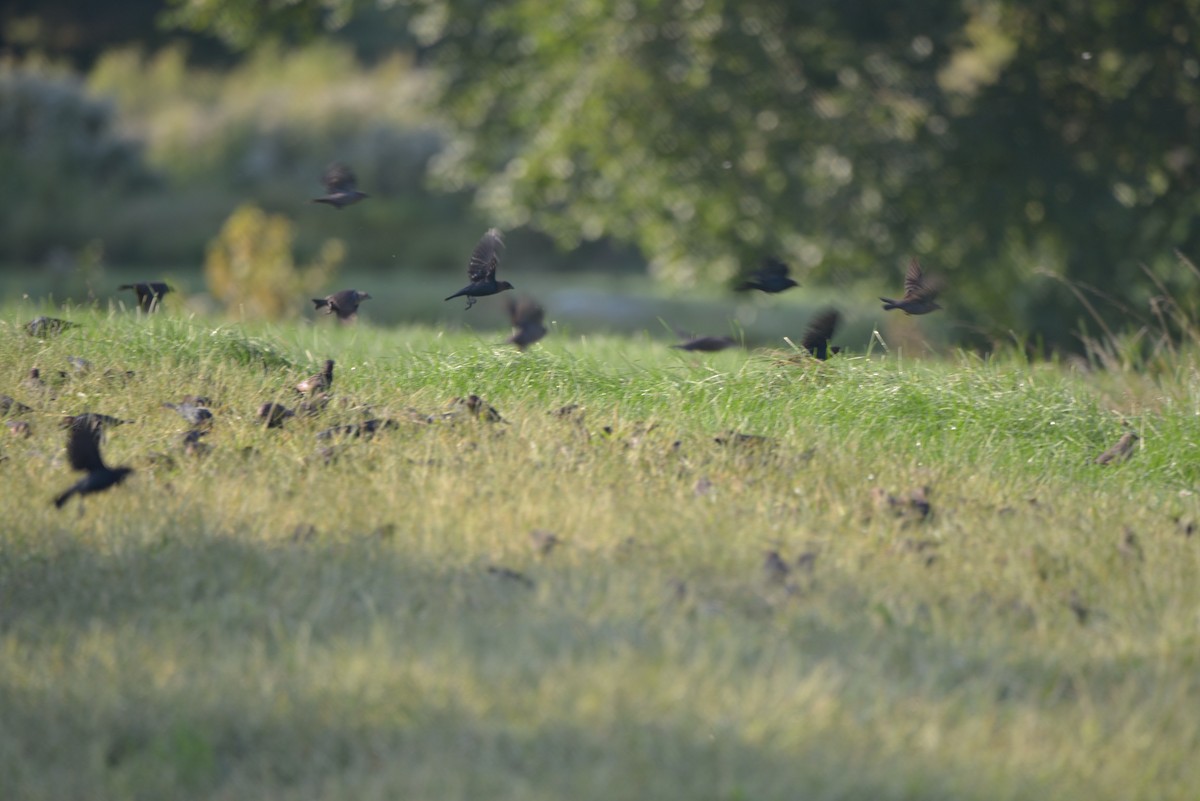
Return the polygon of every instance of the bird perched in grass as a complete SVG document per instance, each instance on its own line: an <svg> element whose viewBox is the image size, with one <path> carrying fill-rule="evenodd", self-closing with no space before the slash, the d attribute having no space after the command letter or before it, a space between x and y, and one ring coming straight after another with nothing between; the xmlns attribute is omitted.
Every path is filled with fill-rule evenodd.
<svg viewBox="0 0 1200 801"><path fill-rule="evenodd" d="M40 337L59 334L71 328L79 327L79 325L65 320L46 316L39 316L25 324L25 328L29 336Z"/></svg>
<svg viewBox="0 0 1200 801"><path fill-rule="evenodd" d="M1102 465L1106 465L1126 461L1131 457L1136 443L1139 438L1134 432L1126 432L1120 438L1116 444L1095 458L1094 463Z"/></svg>
<svg viewBox="0 0 1200 801"><path fill-rule="evenodd" d="M161 406L175 411L193 426L210 425L213 418L213 413L203 405L192 403L186 402L186 400L178 404L165 402Z"/></svg>
<svg viewBox="0 0 1200 801"><path fill-rule="evenodd" d="M357 178L349 166L339 162L334 162L328 166L321 179L326 191L326 195L316 198L312 198L312 202L330 205L339 210L369 197L366 193L357 190Z"/></svg>
<svg viewBox="0 0 1200 801"><path fill-rule="evenodd" d="M74 470L86 472L86 475L54 500L55 508L60 508L74 495L85 495L105 490L124 481L133 470L129 467L121 467L109 468L102 460L99 448L101 431L99 426L83 425L75 425L70 428L67 441L67 454L70 465Z"/></svg>
<svg viewBox="0 0 1200 801"><path fill-rule="evenodd" d="M829 341L832 337L840 319L839 312L835 309L828 309L823 311L814 318L807 329L801 342L802 346L814 357L820 360L826 360L828 356L840 352L841 348L836 346L829 348Z"/></svg>
<svg viewBox="0 0 1200 801"><path fill-rule="evenodd" d="M706 352L718 352L737 345L736 341L732 337L726 336L702 336L692 338L670 347L687 351Z"/></svg>
<svg viewBox="0 0 1200 801"><path fill-rule="evenodd" d="M497 281L495 275L498 265L500 252L504 246L501 233L497 228L490 228L481 238L472 252L467 269L469 282L467 286L445 299L446 301L462 296L468 297L466 309L470 309L476 302L476 298L491 295L514 288L512 284L506 281Z"/></svg>
<svg viewBox="0 0 1200 801"><path fill-rule="evenodd" d="M267 428L280 428L286 419L293 417L295 413L281 404L269 402L263 404L259 409L257 415Z"/></svg>
<svg viewBox="0 0 1200 801"><path fill-rule="evenodd" d="M295 387L296 391L302 394L310 394L319 392L330 388L333 380L334 361L329 359L324 362L322 371L299 382Z"/></svg>
<svg viewBox="0 0 1200 801"><path fill-rule="evenodd" d="M336 314L339 321L345 323L351 322L357 318L357 312L361 302L371 298L371 294L352 289L337 292L322 299L312 299L316 310L325 309L325 314Z"/></svg>
<svg viewBox="0 0 1200 801"><path fill-rule="evenodd" d="M521 350L538 341L548 332L544 325L544 311L538 303L529 298L523 298L519 301L509 301L508 310L513 330L507 342L516 346Z"/></svg>
<svg viewBox="0 0 1200 801"><path fill-rule="evenodd" d="M884 310L899 309L910 315L922 315L943 308L934 301L941 289L940 283L926 277L917 258L913 257L910 261L905 277L905 295L899 300L881 297Z"/></svg>
<svg viewBox="0 0 1200 801"><path fill-rule="evenodd" d="M172 290L165 282L140 282L136 283L120 285L119 290L133 290L136 294L138 305L143 312L148 313L160 307L163 297Z"/></svg>
<svg viewBox="0 0 1200 801"><path fill-rule="evenodd" d="M748 276L734 287L735 291L743 292L757 289L767 293L780 293L799 284L789 276L790 269L786 263L774 258L766 258L759 269Z"/></svg>

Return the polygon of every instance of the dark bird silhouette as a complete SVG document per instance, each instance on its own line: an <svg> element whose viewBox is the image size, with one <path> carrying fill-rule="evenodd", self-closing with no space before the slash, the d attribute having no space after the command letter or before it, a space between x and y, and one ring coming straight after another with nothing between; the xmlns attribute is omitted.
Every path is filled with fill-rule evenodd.
<svg viewBox="0 0 1200 801"><path fill-rule="evenodd" d="M519 301L509 301L508 308L511 323L513 327L512 335L508 338L507 342L516 346L521 350L538 341L544 337L547 331L544 325L544 311L538 303L529 298L523 298Z"/></svg>
<svg viewBox="0 0 1200 801"><path fill-rule="evenodd" d="M32 412L32 408L15 400L15 399L7 395L0 395L0 416L17 415Z"/></svg>
<svg viewBox="0 0 1200 801"><path fill-rule="evenodd" d="M263 404L259 409L257 415L263 422L267 428L277 428L281 427L286 419L294 416L294 412L281 404L269 402Z"/></svg>
<svg viewBox="0 0 1200 801"><path fill-rule="evenodd" d="M356 176L349 166L339 162L329 165L323 175L322 182L326 191L326 195L312 199L312 202L328 204L339 210L369 197L367 194L358 190Z"/></svg>
<svg viewBox="0 0 1200 801"><path fill-rule="evenodd" d="M193 426L211 425L213 414L209 409L204 406L184 401L178 404L165 402L161 406L175 411Z"/></svg>
<svg viewBox="0 0 1200 801"><path fill-rule="evenodd" d="M330 359L325 361L321 372L307 378L299 382L295 387L296 391L302 394L312 394L331 388L333 377L334 361Z"/></svg>
<svg viewBox="0 0 1200 801"><path fill-rule="evenodd" d="M25 326L26 331L30 336L41 337L48 335L55 335L71 328L79 327L79 325L65 320L46 316L39 316L28 322Z"/></svg>
<svg viewBox="0 0 1200 801"><path fill-rule="evenodd" d="M339 321L347 323L356 319L359 306L361 302L371 298L370 293L350 289L337 292L322 299L312 299L316 310L325 309L325 314L336 314Z"/></svg>
<svg viewBox="0 0 1200 801"><path fill-rule="evenodd" d="M207 454L211 447L201 439L208 434L207 430L193 429L183 435L182 439L182 443L185 454L192 457L199 457Z"/></svg>
<svg viewBox="0 0 1200 801"><path fill-rule="evenodd" d="M159 307L164 296L173 290L164 282L139 282L137 283L120 285L119 290L133 290L136 294L138 305L142 311L148 313Z"/></svg>
<svg viewBox="0 0 1200 801"><path fill-rule="evenodd" d="M491 295L514 288L512 284L506 281L497 281L495 275L499 260L499 255L504 246L501 233L497 228L490 228L481 238L472 252L467 269L469 282L467 286L445 299L447 301L460 296L467 296L467 309L471 308L479 297Z"/></svg>
<svg viewBox="0 0 1200 801"><path fill-rule="evenodd" d="M767 258L759 269L748 276L734 287L735 291L748 291L756 289L768 293L779 293L799 284L789 276L790 269L787 264L774 258Z"/></svg>
<svg viewBox="0 0 1200 801"><path fill-rule="evenodd" d="M828 356L840 352L840 347L829 347L829 341L832 337L838 324L840 317L839 312L834 309L829 309L822 312L811 322L804 335L801 344L812 356L820 360L826 360Z"/></svg>
<svg viewBox="0 0 1200 801"><path fill-rule="evenodd" d="M736 346L736 342L732 337L724 336L702 336L689 339L683 342L670 347L687 351L704 352L718 352Z"/></svg>
<svg viewBox="0 0 1200 801"><path fill-rule="evenodd" d="M78 429L99 431L120 425L134 422L99 413L85 413L78 415L68 415L63 417L61 428L74 430Z"/></svg>
<svg viewBox="0 0 1200 801"><path fill-rule="evenodd" d="M104 464L99 450L100 438L100 427L72 426L67 439L67 456L73 470L86 472L86 475L54 500L55 508L60 508L74 495L85 495L105 490L124 481L133 470L128 467L119 467L111 468Z"/></svg>
<svg viewBox="0 0 1200 801"><path fill-rule="evenodd" d="M763 571L766 579L768 583L777 584L783 584L786 580L791 571L790 567L776 550L769 550L764 554Z"/></svg>
<svg viewBox="0 0 1200 801"><path fill-rule="evenodd" d="M1126 461L1131 457L1136 443L1139 438L1132 432L1126 432L1120 438L1116 444L1095 458L1094 463L1102 465L1106 465Z"/></svg>
<svg viewBox="0 0 1200 801"><path fill-rule="evenodd" d="M920 315L930 313L942 307L934 301L941 290L940 283L926 278L918 259L913 257L910 261L905 278L905 295L899 300L881 297L884 310L899 309L910 315Z"/></svg>

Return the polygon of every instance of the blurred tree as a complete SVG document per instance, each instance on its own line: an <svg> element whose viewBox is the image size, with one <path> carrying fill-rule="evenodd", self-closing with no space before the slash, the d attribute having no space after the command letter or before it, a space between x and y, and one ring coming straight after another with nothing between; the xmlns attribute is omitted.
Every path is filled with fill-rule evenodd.
<svg viewBox="0 0 1200 801"><path fill-rule="evenodd" d="M530 222L568 243L610 235L641 245L659 276L679 283L727 278L741 263L774 251L825 277L898 274L909 253L921 254L933 270L950 274L957 307L974 309L974 322L989 330L1032 327L1058 341L1070 335L1063 289L1038 268L1080 285L1108 286L1134 307L1142 302L1139 262L1171 262L1171 247L1195 251L1200 234L1191 223L1200 201L1196 137L1200 124L1200 0L935 0L899 5L889 0L683 0L677 2L581 0L550 5L534 0L407 0L404 10L413 33L441 70L444 105L459 125L459 139L439 157L439 173L449 187L477 187L477 198L505 225ZM174 0L177 20L243 44L276 27L324 29L342 24L371 0Z"/></svg>

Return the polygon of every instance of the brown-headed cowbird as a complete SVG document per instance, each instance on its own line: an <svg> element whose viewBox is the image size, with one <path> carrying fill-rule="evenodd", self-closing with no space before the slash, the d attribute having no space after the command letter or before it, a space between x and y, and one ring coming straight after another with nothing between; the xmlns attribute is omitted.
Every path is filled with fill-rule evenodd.
<svg viewBox="0 0 1200 801"><path fill-rule="evenodd" d="M899 300L881 297L884 310L899 309L910 315L923 315L942 308L935 300L941 290L940 282L926 278L918 259L913 256L908 266L905 278L905 295Z"/></svg>
<svg viewBox="0 0 1200 801"><path fill-rule="evenodd" d="M332 385L334 365L334 360L329 359L324 362L322 371L299 382L295 387L297 392L303 394L311 394L329 389Z"/></svg>
<svg viewBox="0 0 1200 801"><path fill-rule="evenodd" d="M339 162L334 162L328 166L322 177L322 183L326 191L326 195L312 199L312 202L330 205L339 210L367 198L367 194L358 190L356 176L349 166Z"/></svg>
<svg viewBox="0 0 1200 801"><path fill-rule="evenodd" d="M259 409L257 415L263 422L267 428L277 428L281 427L286 419L294 416L294 412L281 404L269 402L262 404Z"/></svg>
<svg viewBox="0 0 1200 801"><path fill-rule="evenodd" d="M28 413L33 411L31 407L17 401L9 395L0 395L0 416L17 415Z"/></svg>
<svg viewBox="0 0 1200 801"><path fill-rule="evenodd" d="M1120 438L1116 444L1095 458L1094 463L1104 465L1126 461L1131 457L1136 443L1139 438L1134 432L1126 432Z"/></svg>
<svg viewBox="0 0 1200 801"><path fill-rule="evenodd" d="M105 490L124 481L133 470L128 467L120 467L110 468L104 464L99 450L100 427L72 426L68 434L67 445L67 454L71 467L78 471L84 471L86 475L54 500L55 508L61 508L72 495L85 495Z"/></svg>
<svg viewBox="0 0 1200 801"><path fill-rule="evenodd" d="M738 345L732 337L724 336L701 336L689 339L684 342L670 346L674 349L698 352L718 352Z"/></svg>
<svg viewBox="0 0 1200 801"><path fill-rule="evenodd" d="M522 351L527 347L543 338L547 332L544 323L544 311L538 303L530 298L523 298L519 301L509 301L508 310L512 327L512 333L507 342L516 346Z"/></svg>
<svg viewBox="0 0 1200 801"><path fill-rule="evenodd" d="M339 291L322 299L312 299L316 310L325 309L325 314L336 314L339 321L346 323L351 322L357 318L357 312L361 302L372 298L369 293L352 289Z"/></svg>
<svg viewBox="0 0 1200 801"><path fill-rule="evenodd" d="M789 266L776 258L766 258L759 269L748 276L734 287L735 291L747 291L756 289L768 293L779 293L799 284L789 276Z"/></svg>
<svg viewBox="0 0 1200 801"><path fill-rule="evenodd" d="M79 327L79 325L68 321L47 316L39 316L28 322L24 327L30 336L40 337L59 334L71 328Z"/></svg>
<svg viewBox="0 0 1200 801"><path fill-rule="evenodd" d="M193 426L203 426L210 425L213 418L213 413L207 408L201 405L185 402L177 404L165 402L161 406L175 411Z"/></svg>
<svg viewBox="0 0 1200 801"><path fill-rule="evenodd" d="M467 269L469 282L467 286L445 299L446 301L461 296L467 296L467 310L473 306L477 297L492 295L515 288L508 281L497 281L495 276L503 243L501 232L495 228L490 228L481 238L472 252Z"/></svg>
<svg viewBox="0 0 1200 801"><path fill-rule="evenodd" d="M162 300L166 294L173 290L165 283L161 282L138 282L119 286L119 290L133 290L136 294L138 305L142 311L148 313L160 307Z"/></svg>
<svg viewBox="0 0 1200 801"><path fill-rule="evenodd" d="M832 337L840 319L839 311L832 309L828 309L821 312L810 324L806 331L802 340L802 346L814 357L820 360L826 360L828 356L840 352L840 347L829 347L829 341Z"/></svg>

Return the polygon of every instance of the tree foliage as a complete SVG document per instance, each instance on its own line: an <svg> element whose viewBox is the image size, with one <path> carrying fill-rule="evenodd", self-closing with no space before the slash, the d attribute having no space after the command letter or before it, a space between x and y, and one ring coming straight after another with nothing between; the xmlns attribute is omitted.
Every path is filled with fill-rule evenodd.
<svg viewBox="0 0 1200 801"><path fill-rule="evenodd" d="M1171 248L1193 250L1199 242L1191 224L1199 203L1196 134L1200 124L1200 0L937 0L900 4L884 0L681 0L584 0L550 5L534 0L408 0L399 11L440 73L443 106L458 124L459 138L440 158L440 176L452 187L477 187L479 201L506 225L530 222L567 243L609 235L641 246L660 276L679 283L724 279L744 262L775 252L823 277L895 275L914 252L951 278L952 292L990 328L1038 322L1040 330L1059 337L1070 323L1046 314L1062 290L1041 269L1081 284L1137 283L1140 263L1170 258ZM318 28L338 24L362 8L363 0L177 0L179 16L243 42L302 13Z"/></svg>

